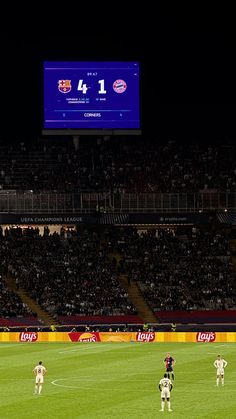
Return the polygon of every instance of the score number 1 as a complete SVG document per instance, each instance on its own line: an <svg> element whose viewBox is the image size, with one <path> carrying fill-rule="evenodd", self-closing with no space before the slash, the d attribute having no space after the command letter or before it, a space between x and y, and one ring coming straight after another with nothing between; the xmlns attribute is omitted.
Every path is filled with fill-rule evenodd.
<svg viewBox="0 0 236 419"><path fill-rule="evenodd" d="M88 89L87 84L84 84L82 79L80 79L78 83L78 85L77 90L80 91L84 94L86 94ZM98 80L99 86L100 84L100 89L98 91L99 94L106 94L107 92L104 87L104 79L100 80Z"/></svg>

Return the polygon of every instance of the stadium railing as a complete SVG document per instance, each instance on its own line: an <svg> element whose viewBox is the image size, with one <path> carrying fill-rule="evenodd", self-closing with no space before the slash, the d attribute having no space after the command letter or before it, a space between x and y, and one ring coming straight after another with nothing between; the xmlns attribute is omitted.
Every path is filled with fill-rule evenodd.
<svg viewBox="0 0 236 419"><path fill-rule="evenodd" d="M4 190L0 192L0 213L53 213L57 214L62 213L92 213L96 212L101 213L128 213L132 212L135 213L144 212L148 213L173 212L184 212L221 211L236 211L236 193L228 192L209 191L196 193L115 193L105 192L93 193L95 192L77 193L43 192L39 193L31 191L21 192Z"/></svg>

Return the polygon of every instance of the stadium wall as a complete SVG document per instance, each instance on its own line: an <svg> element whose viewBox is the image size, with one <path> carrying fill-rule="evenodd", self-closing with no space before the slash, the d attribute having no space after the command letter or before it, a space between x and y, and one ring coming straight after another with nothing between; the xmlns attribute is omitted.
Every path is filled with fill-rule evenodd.
<svg viewBox="0 0 236 419"><path fill-rule="evenodd" d="M171 322L180 323L186 323L184 324L195 323L201 324L208 323L236 323L236 310L194 310L192 311L181 310L177 311L155 311L155 315L160 323L173 323Z"/></svg>
<svg viewBox="0 0 236 419"><path fill-rule="evenodd" d="M155 315L159 324L162 323L173 323L191 324L195 323L199 324L210 323L236 323L236 310L195 310L191 311L183 310L179 310L177 311L155 311ZM68 325L71 324L105 324L103 323L112 324L122 324L126 323L131 324L139 324L143 323L142 319L139 316L133 315L128 316L124 315L122 316L59 316L60 323Z"/></svg>
<svg viewBox="0 0 236 419"><path fill-rule="evenodd" d="M0 332L0 342L19 342L23 343L46 342L119 342L173 342L209 342L207 343L216 342L226 342L224 343L236 342L236 333L232 332L155 332L113 332L115 333L107 332Z"/></svg>
<svg viewBox="0 0 236 419"><path fill-rule="evenodd" d="M210 323L215 324L236 324L236 310L206 310L198 311L200 310L187 311L181 310L179 311L156 311L155 313L158 324L169 324L173 323L182 324L197 324L201 325ZM103 316L59 316L59 325L70 325L77 326L89 324L91 325L102 324L118 325L123 324L143 324L142 319L136 315L125 315ZM32 317L4 318L0 318L0 326L6 326L10 327L19 326L41 326L36 317L30 316Z"/></svg>

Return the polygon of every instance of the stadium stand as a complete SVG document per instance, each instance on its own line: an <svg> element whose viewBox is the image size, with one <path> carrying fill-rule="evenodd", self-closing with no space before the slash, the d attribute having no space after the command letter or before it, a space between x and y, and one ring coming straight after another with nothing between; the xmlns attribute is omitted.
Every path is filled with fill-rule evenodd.
<svg viewBox="0 0 236 419"><path fill-rule="evenodd" d="M17 282L19 288L24 289L41 308L56 318L58 322L71 324L77 319L76 323L81 321L86 323L89 317L94 322L101 322L102 317L106 323L111 315L115 324L118 316L126 316L124 323L132 322L131 317L137 314L137 306L133 305L130 291L133 283L137 285L143 297L157 314L157 321L162 310L173 313L183 310L190 313L205 310L209 313L215 310L233 310L235 306L235 272L230 253L229 241L222 231L209 232L206 228L161 228L138 232L137 228L113 228L105 229L100 237L96 231L74 231L68 239L56 233L40 237L38 230L31 229L23 235L21 228L9 230L6 236L1 237L1 255L3 271ZM9 297L3 315L13 317L25 314L24 305L10 303ZM121 287L120 276L127 277L127 290ZM187 316L180 318L183 323L189 321ZM5 288L0 289L4 297Z"/></svg>
<svg viewBox="0 0 236 419"><path fill-rule="evenodd" d="M158 322L178 321L182 323L204 322L208 319L228 322L229 318L220 314L232 312L232 319L235 306L235 261L232 244L235 235L233 227L230 231L224 228L226 213L218 216L222 218L222 225L206 224L172 225L132 227L127 226L131 208L128 204L126 214L105 214L99 220L99 226L92 228L73 226L51 234L46 224L43 235L38 226L9 226L0 229L1 281L0 285L1 317L0 325L11 322L16 327L18 321L23 325L42 324L33 307L29 307L18 291L22 290L47 314L60 324L87 323L88 319L95 324L102 322L116 323L122 317L124 324L144 320L132 293L134 286L140 291L139 302L145 301ZM85 211L102 210L96 207L97 193L109 191L116 197L135 193L137 200L142 198L147 204L153 193L173 194L212 193L232 194L231 206L235 207L236 168L234 163L236 151L234 142L229 139L212 143L185 143L173 140L156 142L152 139L103 137L96 140L88 138L76 149L70 140L37 142L33 145L23 142L12 144L0 143L0 161L1 165L0 180L3 210L11 211L10 199L5 200L5 193L41 193L45 191L56 193L55 210L57 210L60 194L94 193L94 206L90 209L90 201ZM62 212L71 208L70 198L61 209ZM41 195L32 210L43 203ZM19 210L28 209L22 199ZM148 211L156 211L154 199ZM165 316L165 312L174 314L176 318ZM211 218L214 206L211 201Z"/></svg>
<svg viewBox="0 0 236 419"><path fill-rule="evenodd" d="M95 232L85 232L66 239L55 233L50 236L22 236L18 231L18 235L13 228L7 236L2 237L1 255L3 268L8 271L8 275L19 281L19 287L27 291L32 298L45 310L53 315L96 315L101 316L114 315L135 314L135 309L128 299L125 290L120 286L114 266L109 260L109 254L110 250L106 242L102 243Z"/></svg>
<svg viewBox="0 0 236 419"><path fill-rule="evenodd" d="M105 190L117 193L126 192L160 192L164 193L189 192L204 190L235 191L236 181L236 174L235 161L236 151L234 141L227 140L210 143L183 142L172 140L155 141L151 139L103 137L96 140L87 137L85 141L81 140L79 148L75 149L71 141L47 141L30 144L22 142L13 144L0 143L0 162L1 166L0 179L1 190L61 191L66 192L79 191L98 191Z"/></svg>

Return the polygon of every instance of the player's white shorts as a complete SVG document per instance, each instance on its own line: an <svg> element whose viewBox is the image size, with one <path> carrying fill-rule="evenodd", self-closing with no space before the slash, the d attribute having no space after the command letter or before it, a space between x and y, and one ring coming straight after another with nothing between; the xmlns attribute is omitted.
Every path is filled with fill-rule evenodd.
<svg viewBox="0 0 236 419"><path fill-rule="evenodd" d="M218 368L217 371L217 376L224 375L224 368L220 369L222 368Z"/></svg>
<svg viewBox="0 0 236 419"><path fill-rule="evenodd" d="M161 392L161 398L170 398L170 390L166 388L164 388Z"/></svg>
<svg viewBox="0 0 236 419"><path fill-rule="evenodd" d="M42 384L44 381L44 377L40 375L41 376L36 376L36 384Z"/></svg>

